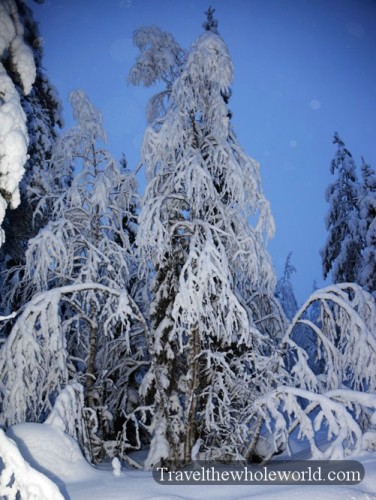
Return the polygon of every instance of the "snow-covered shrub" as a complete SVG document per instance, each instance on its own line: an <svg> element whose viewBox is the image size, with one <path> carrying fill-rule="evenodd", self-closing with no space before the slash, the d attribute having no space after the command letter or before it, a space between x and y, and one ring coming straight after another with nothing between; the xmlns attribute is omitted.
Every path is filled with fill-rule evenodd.
<svg viewBox="0 0 376 500"><path fill-rule="evenodd" d="M298 429L298 439L306 440L313 459L342 459L351 454L356 454L369 447L369 442L366 437L371 435L370 430L365 431L359 420L360 412L367 412L372 415L373 433L375 430L376 394L343 389L333 390L322 394L290 386L281 386L256 401L252 409L252 418L257 420L261 419L273 440L269 440L269 455L264 457L264 461L285 447L289 450L289 442L290 436L294 430Z"/></svg>
<svg viewBox="0 0 376 500"><path fill-rule="evenodd" d="M282 341L280 351L291 372L291 378L286 378L284 384L277 387L254 402L249 415L249 422L261 422L269 437L269 457L284 447L288 447L291 433L298 428L298 437L307 441L313 458L325 458L338 459L359 451L370 446L376 423L376 306L373 297L356 284L344 283L316 290L299 310L293 319ZM310 368L307 352L293 340L294 332L302 323L311 334L310 340L315 339L315 359L310 361L320 362L322 369L318 374ZM320 312L314 323L307 313L311 307L319 308Z"/></svg>
<svg viewBox="0 0 376 500"><path fill-rule="evenodd" d="M376 309L375 302L372 296L357 285L352 283L344 283L334 285L315 291L297 312L286 333L284 340L286 351L295 352L295 365L293 373L299 386L305 389L316 391L325 392L345 387L356 390L374 392L376 388ZM318 376L313 376L312 371L306 368L306 353L291 340L294 329L303 323L314 334L316 342L316 358L319 362L323 358L324 371ZM306 317L306 312L317 304L320 308L319 316L315 322Z"/></svg>
<svg viewBox="0 0 376 500"><path fill-rule="evenodd" d="M38 421L46 417L52 407L51 400L56 397L62 385L67 383L68 378L67 361L67 355L58 312L59 308L60 293L53 291L46 294L41 294L34 297L18 317L10 333L0 351L0 421L2 425L8 426L18 422L31 421Z"/></svg>
<svg viewBox="0 0 376 500"><path fill-rule="evenodd" d="M72 381L62 389L57 398L52 409L44 423L53 427L61 430L77 440L87 459L91 461L93 458L90 447L90 441L85 419L83 414L84 410L84 390L81 384Z"/></svg>

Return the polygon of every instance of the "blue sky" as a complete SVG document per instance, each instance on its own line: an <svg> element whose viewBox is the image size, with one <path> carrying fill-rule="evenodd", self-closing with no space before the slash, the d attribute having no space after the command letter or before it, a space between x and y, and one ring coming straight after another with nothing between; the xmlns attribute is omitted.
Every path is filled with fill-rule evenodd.
<svg viewBox="0 0 376 500"><path fill-rule="evenodd" d="M330 180L329 165L335 153L332 137L337 130L358 164L362 154L375 168L376 162L376 91L376 0L217 0L211 2L216 11L220 33L229 48L235 70L233 93L230 104L233 115L233 124L244 151L261 163L261 175L264 191L271 204L277 227L276 235L269 247L276 269L277 277L281 275L287 254L293 250L292 262L297 269L293 282L298 301L302 302L310 293L314 279L323 284L319 251L326 239L324 220L328 207L323 196ZM29 0L44 40L44 65L63 102L66 127L72 124L70 107L67 101L68 92L81 87L104 116L104 125L108 135L108 147L117 159L124 151L131 169L139 163L142 136L146 126L145 107L148 98L155 90L129 86L125 80L137 53L132 42L132 33L137 27L154 24L171 33L184 48L188 48L202 31L204 13L210 2L200 0L63 0L46 0L41 6Z"/></svg>

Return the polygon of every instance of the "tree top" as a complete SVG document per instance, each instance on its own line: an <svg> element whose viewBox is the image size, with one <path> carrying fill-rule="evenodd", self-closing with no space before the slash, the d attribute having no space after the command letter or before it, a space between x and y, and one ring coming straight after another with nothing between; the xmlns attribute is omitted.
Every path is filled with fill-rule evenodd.
<svg viewBox="0 0 376 500"><path fill-rule="evenodd" d="M207 19L203 24L203 26L206 31L210 31L216 34L218 34L218 22L214 17L214 15L215 9L210 6L209 6L208 10L204 12L207 18Z"/></svg>

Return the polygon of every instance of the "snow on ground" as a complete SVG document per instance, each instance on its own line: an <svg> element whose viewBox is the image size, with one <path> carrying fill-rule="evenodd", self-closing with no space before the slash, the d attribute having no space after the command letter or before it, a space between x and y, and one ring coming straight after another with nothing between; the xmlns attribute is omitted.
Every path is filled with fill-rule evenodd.
<svg viewBox="0 0 376 500"><path fill-rule="evenodd" d="M76 442L60 430L46 424L27 423L16 425L7 431L7 435L16 442L24 458L36 469L55 481L66 499L77 500L128 500L198 500L207 499L227 500L261 498L270 499L309 499L332 500L340 498L350 500L364 499L365 500L376 499L376 453L368 453L354 459L362 462L366 471L364 480L359 485L285 485L212 485L208 484L192 485L162 485L153 480L151 471L135 470L123 465L121 475L108 464L107 468L95 469L83 457Z"/></svg>

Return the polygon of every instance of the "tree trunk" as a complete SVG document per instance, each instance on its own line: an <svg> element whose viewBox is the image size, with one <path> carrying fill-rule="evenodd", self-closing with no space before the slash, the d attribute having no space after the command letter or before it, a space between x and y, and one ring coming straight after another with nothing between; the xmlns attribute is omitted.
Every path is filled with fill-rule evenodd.
<svg viewBox="0 0 376 500"><path fill-rule="evenodd" d="M199 386L199 360L198 356L200 352L201 345L199 332L197 326L192 329L190 343L190 355L189 368L191 377L190 378L189 391L188 395L189 401L187 416L186 430L184 446L184 463L186 464L191 462L192 449L197 439L197 424L196 417L198 400L197 402L197 390Z"/></svg>

